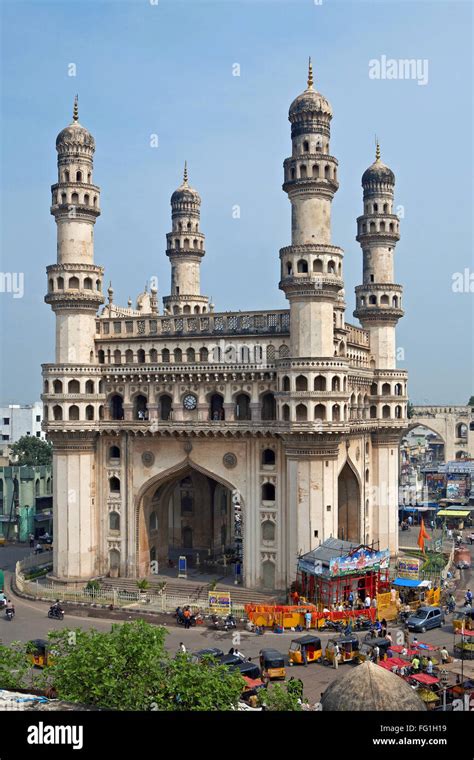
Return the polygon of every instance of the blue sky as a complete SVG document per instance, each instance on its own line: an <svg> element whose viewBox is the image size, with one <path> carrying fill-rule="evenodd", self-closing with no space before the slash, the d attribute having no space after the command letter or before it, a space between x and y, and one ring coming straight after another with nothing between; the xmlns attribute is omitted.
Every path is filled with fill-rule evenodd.
<svg viewBox="0 0 474 760"><path fill-rule="evenodd" d="M472 5L468 2L340 2L334 0L203 2L133 0L30 2L2 0L1 115L2 119L1 212L2 272L24 272L24 298L0 292L3 340L0 402L30 402L40 396L40 363L54 361L54 315L43 299L46 287L45 267L56 261L56 227L49 213L50 185L56 181L55 135L71 120L73 96L79 92L80 120L94 134L97 144L94 179L101 187L102 214L95 227L95 259L113 282L116 302L125 304L129 295L134 298L151 276L158 276L160 297L170 292L169 262L165 255L165 234L170 228L170 194L180 184L184 159L188 160L190 183L200 191L207 253L202 265L202 293L212 296L217 310L284 308L288 305L279 289L279 248L290 243L290 205L282 189L282 161L291 153L287 106L305 87L307 56L313 57L316 85L333 104L331 153L338 158L340 187L332 211L333 242L345 249L346 320L353 323L354 287L361 282L362 258L354 223L362 208L361 174L374 158L374 132L380 137L383 159L396 173L396 202L405 208L395 263L396 281L404 286L405 317L399 323L397 344L406 354L399 366L409 371L409 395L415 403L466 403L472 390L472 292L452 292L452 274L472 270ZM413 80L370 80L368 61L382 57L428 59L428 83L423 87ZM150 134L159 136L159 148L150 148ZM231 217L234 204L241 206L241 219ZM241 77L232 76L233 63L240 63ZM70 62L77 66L77 76L67 76Z"/></svg>

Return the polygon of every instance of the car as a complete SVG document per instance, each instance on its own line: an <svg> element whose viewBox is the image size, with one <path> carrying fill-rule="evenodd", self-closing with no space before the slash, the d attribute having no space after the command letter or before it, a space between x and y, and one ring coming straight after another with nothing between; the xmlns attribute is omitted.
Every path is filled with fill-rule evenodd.
<svg viewBox="0 0 474 760"><path fill-rule="evenodd" d="M423 633L434 628L439 627L445 623L444 615L440 607L430 606L424 606L419 608L416 612L407 619L406 624L409 630Z"/></svg>
<svg viewBox="0 0 474 760"><path fill-rule="evenodd" d="M219 661L224 655L223 651L218 648L205 648L207 649L202 649L192 654L191 658L191 662L196 663L201 662L204 657L210 657L214 658Z"/></svg>

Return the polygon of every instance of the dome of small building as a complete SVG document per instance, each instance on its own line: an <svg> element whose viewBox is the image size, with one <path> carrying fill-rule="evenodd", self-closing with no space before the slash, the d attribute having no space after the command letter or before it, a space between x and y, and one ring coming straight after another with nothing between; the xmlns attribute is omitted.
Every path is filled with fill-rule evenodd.
<svg viewBox="0 0 474 760"><path fill-rule="evenodd" d="M395 176L392 170L380 161L380 147L377 142L376 155L376 160L371 166L367 168L362 177L362 186L373 182L381 182L395 185Z"/></svg>
<svg viewBox="0 0 474 760"><path fill-rule="evenodd" d="M426 706L413 689L402 678L372 662L365 662L349 670L350 671L330 684L323 693L321 701L323 711L336 711L341 712L348 711L426 711Z"/></svg>
<svg viewBox="0 0 474 760"><path fill-rule="evenodd" d="M78 122L78 101L76 96L74 103L73 119L72 123L63 129L58 135L56 139L56 149L58 150L79 147L83 147L95 151L95 140L89 131Z"/></svg>
<svg viewBox="0 0 474 760"><path fill-rule="evenodd" d="M201 200L198 191L188 185L187 161L185 163L183 181L177 190L174 191L171 197L171 204L186 201L200 204Z"/></svg>
<svg viewBox="0 0 474 760"><path fill-rule="evenodd" d="M308 81L308 85L306 90L295 98L291 104L289 110L289 118L291 122L293 117L306 113L322 113L332 118L333 113L331 105L324 95L313 88L313 76L311 58L309 62Z"/></svg>

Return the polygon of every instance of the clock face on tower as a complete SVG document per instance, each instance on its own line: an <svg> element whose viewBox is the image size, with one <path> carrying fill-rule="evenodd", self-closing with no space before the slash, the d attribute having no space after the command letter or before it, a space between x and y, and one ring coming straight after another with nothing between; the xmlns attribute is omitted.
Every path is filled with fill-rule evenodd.
<svg viewBox="0 0 474 760"><path fill-rule="evenodd" d="M197 405L197 401L195 396L190 394L189 394L184 397L183 401L183 405L185 409L189 410L193 410L195 409Z"/></svg>

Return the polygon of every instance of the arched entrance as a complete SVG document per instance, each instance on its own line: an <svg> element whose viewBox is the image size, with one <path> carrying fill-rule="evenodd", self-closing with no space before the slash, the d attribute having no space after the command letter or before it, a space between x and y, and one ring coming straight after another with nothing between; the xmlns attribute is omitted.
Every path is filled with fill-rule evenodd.
<svg viewBox="0 0 474 760"><path fill-rule="evenodd" d="M338 477L338 538L344 540L357 542L360 540L359 533L360 497L360 489L358 480L354 472L347 461Z"/></svg>
<svg viewBox="0 0 474 760"><path fill-rule="evenodd" d="M176 567L179 556L186 555L188 568L221 576L229 572L232 561L236 556L237 549L235 519L236 513L232 490L229 484L224 483L190 465L187 465L151 484L142 497L139 508L138 575L142 577L167 570L172 565ZM157 562L159 567L151 566L151 562Z"/></svg>

